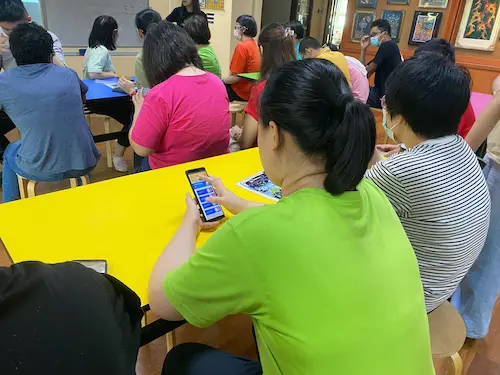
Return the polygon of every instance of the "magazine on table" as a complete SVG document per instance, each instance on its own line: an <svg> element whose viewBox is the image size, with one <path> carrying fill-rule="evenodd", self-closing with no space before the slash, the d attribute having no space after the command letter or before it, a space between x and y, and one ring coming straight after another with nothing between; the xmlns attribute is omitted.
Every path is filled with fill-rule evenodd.
<svg viewBox="0 0 500 375"><path fill-rule="evenodd" d="M277 202L282 198L282 192L281 188L273 184L265 173L266 172L262 171L242 181L237 183L237 187L238 186L255 193L259 195Z"/></svg>

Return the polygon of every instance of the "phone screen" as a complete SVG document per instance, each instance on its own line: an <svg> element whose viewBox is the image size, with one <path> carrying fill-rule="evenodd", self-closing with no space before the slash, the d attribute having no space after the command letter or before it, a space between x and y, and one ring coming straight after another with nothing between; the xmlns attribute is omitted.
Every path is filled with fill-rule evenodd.
<svg viewBox="0 0 500 375"><path fill-rule="evenodd" d="M200 178L200 176L208 176L207 171L203 168L198 170L187 171L186 173L193 191L200 207L200 210L203 216L205 221L215 221L220 219L224 217L223 211L220 205L211 203L206 200L210 197L216 196L215 192L212 185L205 181Z"/></svg>
<svg viewBox="0 0 500 375"><path fill-rule="evenodd" d="M107 272L107 262L104 260L83 260L79 261L74 261L78 263L79 263L88 268L92 269L97 272L102 274L106 274Z"/></svg>

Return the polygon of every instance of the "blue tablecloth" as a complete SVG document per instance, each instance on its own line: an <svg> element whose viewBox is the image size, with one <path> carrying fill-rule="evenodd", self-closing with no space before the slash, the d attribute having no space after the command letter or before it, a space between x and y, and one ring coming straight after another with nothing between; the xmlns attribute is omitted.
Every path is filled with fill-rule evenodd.
<svg viewBox="0 0 500 375"><path fill-rule="evenodd" d="M89 90L87 93L86 98L87 101L109 99L129 97L126 93L114 92L113 89L101 83L98 83L94 80L84 80L83 82L88 86ZM115 78L111 78L104 80L99 80L104 81L111 83L117 83L119 79ZM135 77L130 77L133 78L135 81Z"/></svg>

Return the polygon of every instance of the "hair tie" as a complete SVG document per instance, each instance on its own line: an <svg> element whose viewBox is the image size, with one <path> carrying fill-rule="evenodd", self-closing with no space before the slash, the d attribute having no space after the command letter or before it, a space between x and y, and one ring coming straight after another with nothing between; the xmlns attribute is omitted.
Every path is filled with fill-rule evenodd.
<svg viewBox="0 0 500 375"><path fill-rule="evenodd" d="M288 26L285 30L284 36L285 38L290 37L294 37L295 35L295 31L289 27Z"/></svg>

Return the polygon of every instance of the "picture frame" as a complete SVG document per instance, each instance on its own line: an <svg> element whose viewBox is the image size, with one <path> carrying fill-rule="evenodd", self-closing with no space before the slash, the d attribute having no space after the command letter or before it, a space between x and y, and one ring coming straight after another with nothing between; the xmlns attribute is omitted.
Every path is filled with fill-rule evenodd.
<svg viewBox="0 0 500 375"><path fill-rule="evenodd" d="M376 9L377 7L377 1L379 0L356 0L356 7L359 8L367 8Z"/></svg>
<svg viewBox="0 0 500 375"><path fill-rule="evenodd" d="M410 0L387 0L387 4L391 4L404 5L408 5L410 4Z"/></svg>
<svg viewBox="0 0 500 375"><path fill-rule="evenodd" d="M415 11L411 31L409 36L408 45L421 45L437 36L442 16L442 12Z"/></svg>
<svg viewBox="0 0 500 375"><path fill-rule="evenodd" d="M353 16L353 20L351 32L351 42L359 42L364 35L369 35L371 27L371 23L376 19L376 11L355 11Z"/></svg>
<svg viewBox="0 0 500 375"><path fill-rule="evenodd" d="M402 26L404 20L405 12L404 10L382 10L382 14L381 18L387 20L391 26L391 37L395 42L399 42Z"/></svg>
<svg viewBox="0 0 500 375"><path fill-rule="evenodd" d="M224 0L200 0L200 7L201 9L220 10L224 10Z"/></svg>
<svg viewBox="0 0 500 375"><path fill-rule="evenodd" d="M500 26L500 17L498 3L496 7L491 6L491 3L487 0L467 0L462 18L455 45L459 48L472 49L486 51L494 51L499 36Z"/></svg>
<svg viewBox="0 0 500 375"><path fill-rule="evenodd" d="M435 8L446 9L448 4L448 0L419 0L419 4L418 7L421 8Z"/></svg>

